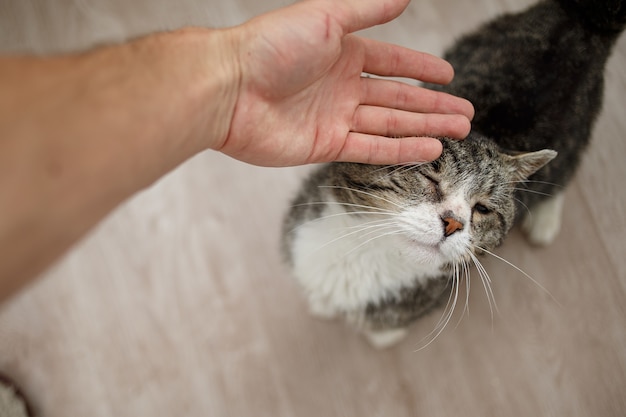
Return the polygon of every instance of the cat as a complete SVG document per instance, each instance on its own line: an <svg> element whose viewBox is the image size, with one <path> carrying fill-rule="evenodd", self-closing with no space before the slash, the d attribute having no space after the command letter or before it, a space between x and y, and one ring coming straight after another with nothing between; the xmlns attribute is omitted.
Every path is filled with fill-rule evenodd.
<svg viewBox="0 0 626 417"><path fill-rule="evenodd" d="M476 111L472 124L474 130L494 140L502 149L517 151L537 150L547 146L558 151L560 156L531 178L530 192L518 193L518 217L527 214L522 225L530 241L540 245L551 243L559 231L564 189L574 174L591 137L592 128L602 105L605 66L614 45L626 25L626 0L545 0L520 13L504 15L485 25L477 31L460 39L444 56L455 68L456 76L452 83L446 86L430 85L432 89L443 91L466 98L474 103Z"/></svg>
<svg viewBox="0 0 626 417"><path fill-rule="evenodd" d="M383 348L399 342L407 333L407 327L416 319L458 295L459 280L474 262L483 280L487 279L476 257L499 246L515 223L520 221L531 243L548 244L559 231L564 186L571 180L591 136L592 126L601 108L604 66L626 22L626 0L544 0L517 14L504 14L458 40L443 56L455 67L456 77L450 85L428 87L470 99L477 110L469 136L461 142L442 137L443 155L432 163L395 166L378 166L350 163L323 164L305 180L284 220L282 238L283 250L288 264L307 296L311 313L326 318L341 316L376 347ZM448 309L443 322L452 314Z"/></svg>

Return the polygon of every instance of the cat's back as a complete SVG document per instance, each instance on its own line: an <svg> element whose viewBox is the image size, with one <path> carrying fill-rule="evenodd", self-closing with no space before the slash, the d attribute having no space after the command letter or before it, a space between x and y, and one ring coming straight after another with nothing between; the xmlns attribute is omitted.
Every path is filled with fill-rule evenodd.
<svg viewBox="0 0 626 417"><path fill-rule="evenodd" d="M534 176L532 187L536 193L533 197L527 192L521 199L525 205L532 204L543 194L553 194L559 191L549 184L566 185L573 175L591 136L592 129L602 104L605 63L626 22L626 0L544 0L519 13L500 16L471 33L460 38L444 55L455 68L455 78L451 84L433 88L469 99L477 110L472 125L472 129L494 140L501 148L512 151L535 151L544 147L558 151L558 157Z"/></svg>
<svg viewBox="0 0 626 417"><path fill-rule="evenodd" d="M579 15L567 10L556 0L545 0L520 13L504 15L487 24L475 32L459 40L445 55L456 70L455 80L442 90L470 99L476 108L476 115L473 124L474 129L498 142L505 148L520 150L535 150L546 146L546 137L558 132L583 137L588 136L592 121L600 108L604 66L616 37L614 31L603 31L591 25ZM603 7L603 1L599 0L598 7Z"/></svg>

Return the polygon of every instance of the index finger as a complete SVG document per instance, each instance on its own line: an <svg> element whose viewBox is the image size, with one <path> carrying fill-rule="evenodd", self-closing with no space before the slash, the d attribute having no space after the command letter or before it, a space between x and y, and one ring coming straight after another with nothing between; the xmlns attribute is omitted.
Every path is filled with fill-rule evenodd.
<svg viewBox="0 0 626 417"><path fill-rule="evenodd" d="M399 16L406 8L411 0L343 0L339 1L331 0L329 10L333 10L333 16L341 26L346 34L377 25L389 22Z"/></svg>
<svg viewBox="0 0 626 417"><path fill-rule="evenodd" d="M387 43L365 38L359 38L365 49L364 72L383 76L404 77L437 84L446 84L453 80L454 74L454 70L451 64L443 59L427 53L415 51L411 49L392 44Z"/></svg>

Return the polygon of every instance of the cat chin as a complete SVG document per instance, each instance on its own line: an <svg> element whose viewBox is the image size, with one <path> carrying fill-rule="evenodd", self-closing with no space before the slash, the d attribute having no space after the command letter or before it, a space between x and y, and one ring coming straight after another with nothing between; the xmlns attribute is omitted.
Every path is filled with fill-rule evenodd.
<svg viewBox="0 0 626 417"><path fill-rule="evenodd" d="M435 244L428 242L424 242L411 237L407 237L408 242L406 252L407 256L414 258L415 262L425 266L429 266L435 270L439 270L445 266L451 264L456 264L463 263L468 257L469 237L460 235L439 242Z"/></svg>
<svg viewBox="0 0 626 417"><path fill-rule="evenodd" d="M405 250L406 256L410 258L415 263L424 266L430 266L435 271L439 270L440 267L451 261L442 251L440 245L426 245L412 240Z"/></svg>

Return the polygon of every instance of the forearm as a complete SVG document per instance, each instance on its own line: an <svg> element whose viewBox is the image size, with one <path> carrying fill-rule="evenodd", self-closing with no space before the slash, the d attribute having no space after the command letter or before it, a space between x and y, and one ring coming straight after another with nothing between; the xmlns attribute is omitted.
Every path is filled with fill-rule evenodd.
<svg viewBox="0 0 626 417"><path fill-rule="evenodd" d="M126 44L103 48L84 54L53 58L11 57L0 59L0 230L0 300L40 272L118 204L135 192L147 186L185 160L227 135L236 98L237 70L229 47L225 32L193 29L155 35Z"/></svg>

